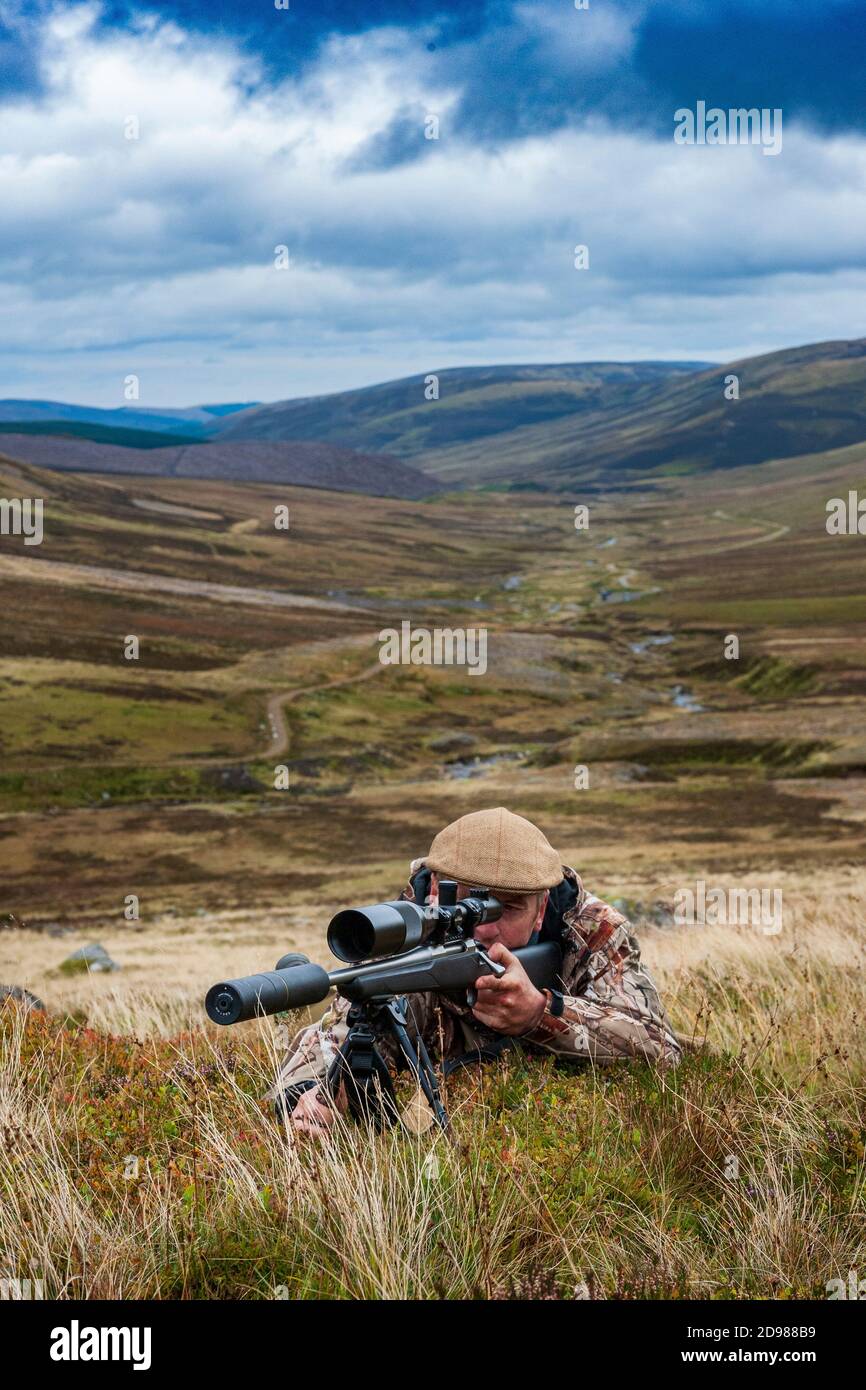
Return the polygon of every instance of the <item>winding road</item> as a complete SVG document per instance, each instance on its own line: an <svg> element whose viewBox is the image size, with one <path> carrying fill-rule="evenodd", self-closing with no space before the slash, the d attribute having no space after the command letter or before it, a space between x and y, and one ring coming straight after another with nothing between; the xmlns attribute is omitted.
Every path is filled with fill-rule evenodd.
<svg viewBox="0 0 866 1390"><path fill-rule="evenodd" d="M288 733L283 705L313 694L350 685L370 678L383 670L382 664L378 661L356 674L348 677L343 677L317 685L299 688L270 696L267 703L267 716L271 734L271 741L266 749L253 758L269 759L283 755L288 749Z"/></svg>

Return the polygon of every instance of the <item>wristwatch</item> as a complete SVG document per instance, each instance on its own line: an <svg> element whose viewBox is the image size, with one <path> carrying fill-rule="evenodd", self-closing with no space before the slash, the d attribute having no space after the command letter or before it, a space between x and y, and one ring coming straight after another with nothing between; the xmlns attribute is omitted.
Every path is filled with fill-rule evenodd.
<svg viewBox="0 0 866 1390"><path fill-rule="evenodd" d="M563 993L557 990L544 988L543 992L548 1000L545 1012L554 1017L561 1017L564 1011L565 997Z"/></svg>
<svg viewBox="0 0 866 1390"><path fill-rule="evenodd" d="M560 1032L568 1031L568 1024L563 1020L562 1015L564 1011L564 996L562 992L547 988L541 991L545 997L545 1008L538 1022L523 1037L531 1041L546 1041Z"/></svg>

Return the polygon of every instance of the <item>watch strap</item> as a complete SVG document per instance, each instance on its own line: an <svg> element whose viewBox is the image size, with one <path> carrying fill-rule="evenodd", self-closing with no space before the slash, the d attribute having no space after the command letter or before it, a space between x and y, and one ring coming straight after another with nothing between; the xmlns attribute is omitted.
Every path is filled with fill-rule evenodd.
<svg viewBox="0 0 866 1390"><path fill-rule="evenodd" d="M545 997L545 1008L538 1022L523 1037L529 1041L546 1042L558 1034L568 1031L568 1025L561 1016L564 1006L564 997L558 992L545 988L541 991Z"/></svg>

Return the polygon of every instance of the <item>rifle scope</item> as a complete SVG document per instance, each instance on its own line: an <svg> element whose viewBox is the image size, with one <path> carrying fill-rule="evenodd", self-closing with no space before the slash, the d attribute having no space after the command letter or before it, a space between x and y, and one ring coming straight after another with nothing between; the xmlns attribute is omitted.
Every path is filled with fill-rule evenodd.
<svg viewBox="0 0 866 1390"><path fill-rule="evenodd" d="M327 941L333 954L353 968L330 974L298 953L283 956L273 971L214 984L206 995L205 1007L212 1022L227 1025L324 1001L333 987L349 989L359 974L370 977L368 984L374 990L380 973L384 981L390 965L420 967L419 948L429 942L452 953L469 940L477 925L500 918L503 906L483 888L472 889L469 897L456 901L457 883L440 879L438 904L423 906L404 899L339 911L328 926Z"/></svg>
<svg viewBox="0 0 866 1390"><path fill-rule="evenodd" d="M440 940L453 933L468 935L481 923L497 920L501 915L502 905L483 888L473 888L468 896L457 902L457 882L443 879L439 883L438 905L423 907L406 899L341 910L332 918L327 933L328 947L337 958L351 964L413 950L435 935Z"/></svg>

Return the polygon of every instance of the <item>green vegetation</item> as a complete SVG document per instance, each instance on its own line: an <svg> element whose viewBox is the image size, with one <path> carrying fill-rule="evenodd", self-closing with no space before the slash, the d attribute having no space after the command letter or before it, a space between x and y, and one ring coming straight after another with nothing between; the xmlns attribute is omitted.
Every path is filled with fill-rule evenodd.
<svg viewBox="0 0 866 1390"><path fill-rule="evenodd" d="M866 551L823 531L823 500L858 475L856 450L829 456L687 478L590 498L590 531L575 532L572 495L509 491L514 476L493 477L491 491L415 503L189 480L76 478L0 463L0 492L46 497L46 540L36 555L9 537L0 552L0 838L4 859L0 977L34 990L50 1012L29 1015L10 1000L0 1010L0 1106L6 1119L0 1181L0 1256L6 1268L37 1268L49 1295L104 1297L572 1298L577 1287L608 1297L822 1297L826 1281L862 1264L863 1074L862 866L865 856ZM319 1151L293 1145L260 1101L284 1042L270 1024L217 1033L202 1022L201 998L209 982L268 966L289 948L326 960L323 926L337 906L389 897L447 819L502 803L537 821L594 892L653 904L690 879L785 884L784 933L639 928L642 949L680 1033L708 1040L675 1071L563 1069L537 1054L446 1080L455 1140L343 1131ZM488 671L380 666L377 633L408 618L417 626L484 626ZM61 973L69 949L100 937L122 968L108 977ZM291 532L275 534L273 506L289 502ZM141 636L140 662L122 659L124 634ZM122 915L128 893L141 895L141 921ZM725 638L739 635L740 660L725 659ZM275 766L289 767L289 789L274 789ZM577 790L576 766L588 766L589 787Z"/></svg>
<svg viewBox="0 0 866 1390"><path fill-rule="evenodd" d="M866 848L856 801L845 815L866 757L856 715L866 687L866 551L823 531L823 499L859 467L857 452L846 451L779 471L740 469L735 500L710 476L590 500L591 529L575 532L572 505L543 493L472 492L418 505L330 493L183 480L103 480L7 465L3 490L44 492L48 525L38 557L11 539L0 558L7 604L0 609L0 831L16 846L22 867L7 876L8 907L22 916L54 912L57 895L114 901L124 863L141 860L154 891L169 898L213 871L206 901L254 899L295 885L322 878L321 846L375 863L384 808L397 807L383 842L418 854L440 815L496 800L520 804L600 863L647 854L662 825L675 840L680 861L757 862L770 844L775 863L811 855L857 861ZM482 679L449 669L378 666L378 632L408 616L416 626L484 626L488 635L488 670ZM201 584L301 595L314 605L295 608L212 600ZM145 592L138 580L92 588L91 567L172 579L179 592ZM219 855L191 827L208 804L222 811ZM275 752L267 703L276 698L287 739ZM594 769L588 794L574 791L573 767L587 762ZM289 501L290 533L274 534L273 506ZM121 660L125 633L141 637L140 662ZM724 637L733 630L741 639L740 661L724 660ZM87 818L99 806L101 828L98 865ZM636 603L605 602L601 591L644 593ZM274 788L276 765L289 767L289 791ZM156 853L157 825L172 849ZM463 735L450 750L437 741Z"/></svg>
<svg viewBox="0 0 866 1390"><path fill-rule="evenodd" d="M822 743L813 741L791 742L776 740L763 743L746 739L696 741L660 740L651 743L623 742L600 745L583 745L581 752L586 758L602 757L610 761L624 761L687 772L720 771L737 768L753 768L771 772L803 766L827 748Z"/></svg>
<svg viewBox="0 0 866 1390"><path fill-rule="evenodd" d="M432 435L424 451L412 454L419 467L450 484L524 479L529 472L534 480L566 492L581 482L608 485L653 477L674 479L752 466L861 444L863 437L862 399L866 374L866 354L862 341L819 343L650 381L636 376L629 385L606 383L601 390L590 391L566 414L534 423L524 405L516 419L506 408L499 413L499 431L478 437L467 427L461 440ZM749 383L735 402L725 398L724 384L730 373Z"/></svg>
<svg viewBox="0 0 866 1390"><path fill-rule="evenodd" d="M817 597L795 596L771 596L742 599L736 596L707 604L704 600L675 597L667 612L678 621L685 624L699 622L728 630L735 624L750 628L789 626L793 628L804 627L819 630L833 624L861 624L866 622L866 593L829 595Z"/></svg>
<svg viewBox="0 0 866 1390"><path fill-rule="evenodd" d="M41 420L37 422L0 422L0 434L55 435L132 448L147 449L176 446L185 446L195 442L189 433L174 433L68 420Z"/></svg>
<svg viewBox="0 0 866 1390"><path fill-rule="evenodd" d="M439 397L434 400L425 399L425 377L411 377L358 390L259 406L225 422L217 433L221 440L289 438L323 440L364 450L384 450L410 461L421 453L493 440L507 430L535 426L545 429L555 420L569 420L591 407L610 407L631 399L640 388L673 380L702 364L638 362L634 363L587 363L446 369L438 373Z"/></svg>
<svg viewBox="0 0 866 1390"><path fill-rule="evenodd" d="M454 1137L396 1131L377 1138L351 1124L320 1144L295 1146L273 1121L262 1095L272 1074L272 1045L253 1027L215 1038L197 1029L169 1038L109 1035L78 1018L52 1019L7 1004L0 1012L3 1057L0 1096L15 1096L1 1186L0 1247L46 1281L46 1296L122 1298L572 1298L583 1286L583 1296L618 1298L815 1298L863 1254L857 1212L864 1171L864 1123L848 1081L862 1062L862 1045L831 1057L833 1024L819 1041L804 1026L778 1023L738 1052L702 1047L667 1075L639 1065L602 1071L514 1053L498 1065L456 1075L446 1083ZM712 1000L723 1036L774 1010L777 992L758 1004L761 981L746 986L697 971L693 977L694 999ZM816 960L816 983L847 1011L853 1001ZM399 1089L402 1103L412 1095L404 1080Z"/></svg>
<svg viewBox="0 0 866 1390"><path fill-rule="evenodd" d="M108 803L134 804L157 801L182 802L217 800L234 800L239 794L237 786L222 789L218 777L209 777L206 770L182 767L175 768L119 767L90 768L62 767L31 772L0 773L0 807L4 813L96 806Z"/></svg>
<svg viewBox="0 0 866 1390"><path fill-rule="evenodd" d="M64 764L105 760L106 764L116 757L127 763L165 761L180 751L189 759L203 752L227 756L248 748L255 728L248 703L237 698L209 699L204 692L197 694L156 686L145 677L136 688L136 668L130 662L127 680L95 690L79 680L40 680L37 667L29 680L18 678L0 693L0 742L6 768L24 767L36 775L53 762Z"/></svg>
<svg viewBox="0 0 866 1390"><path fill-rule="evenodd" d="M765 656L752 663L738 679L738 683L744 691L761 699L777 700L813 690L817 682L817 669L813 666L796 666L781 659Z"/></svg>

